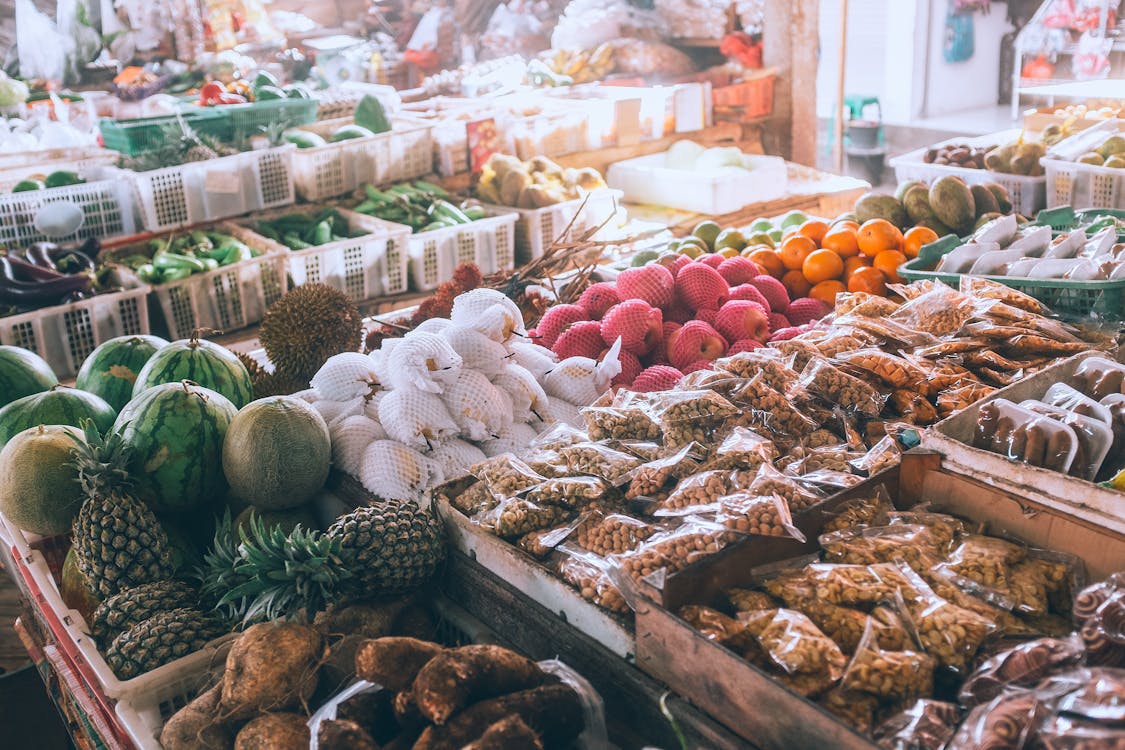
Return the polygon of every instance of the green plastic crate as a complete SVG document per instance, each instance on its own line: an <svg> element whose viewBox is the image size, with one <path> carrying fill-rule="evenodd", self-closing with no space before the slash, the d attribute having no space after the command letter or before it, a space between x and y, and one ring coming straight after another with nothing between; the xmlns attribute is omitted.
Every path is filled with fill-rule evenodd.
<svg viewBox="0 0 1125 750"><path fill-rule="evenodd" d="M153 117L121 120L103 119L98 123L105 147L129 156L138 156L144 153L155 150L163 145L163 137L164 127L177 121L177 115L166 115ZM180 114L182 121L195 131L223 140L229 140L231 136L230 121L221 112L210 110L198 110Z"/></svg>
<svg viewBox="0 0 1125 750"><path fill-rule="evenodd" d="M1011 287L1032 296L1058 313L1082 317L1094 315L1113 320L1125 320L1125 280L1076 281L984 275L979 277ZM900 266L898 274L908 281L916 281L926 279L938 280L958 289L963 274L941 273L926 269L936 266L940 258L962 244L963 240L954 235L948 235L921 248L917 257Z"/></svg>
<svg viewBox="0 0 1125 750"><path fill-rule="evenodd" d="M264 133L266 128L273 126L298 127L316 122L318 103L315 99L278 99L227 105L220 105L205 108L193 103L183 104L184 112L207 112L222 118L226 122L227 135L222 139L240 145L255 135Z"/></svg>
<svg viewBox="0 0 1125 750"><path fill-rule="evenodd" d="M1101 221L1107 219L1116 220L1118 224L1117 232L1119 241L1125 240L1125 210L1105 208L1096 208L1077 211L1072 206L1062 206L1041 211L1037 215L1033 225L1050 226L1055 234L1076 230L1080 228L1087 230L1087 234L1092 234L1088 229Z"/></svg>

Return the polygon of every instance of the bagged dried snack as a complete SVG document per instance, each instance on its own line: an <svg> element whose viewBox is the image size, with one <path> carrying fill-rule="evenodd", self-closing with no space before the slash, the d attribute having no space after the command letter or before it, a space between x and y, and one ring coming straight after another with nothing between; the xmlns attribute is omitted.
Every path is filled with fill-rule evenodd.
<svg viewBox="0 0 1125 750"><path fill-rule="evenodd" d="M942 750L955 733L961 714L959 707L952 703L928 699L919 699L907 708L886 719L874 732L874 736L879 746L888 750Z"/></svg>
<svg viewBox="0 0 1125 750"><path fill-rule="evenodd" d="M860 733L868 733L872 730L879 705L879 700L874 696L866 694L852 693L837 687L827 692L816 701L819 705L850 726Z"/></svg>
<svg viewBox="0 0 1125 750"><path fill-rule="evenodd" d="M597 500L607 505L612 505L621 497L617 490L600 477L578 476L548 479L523 493L523 499L540 506L553 505L572 510L579 510L587 508Z"/></svg>
<svg viewBox="0 0 1125 750"><path fill-rule="evenodd" d="M735 588L726 592L727 597L736 611L743 612L750 612L765 609L772 609L780 607L780 601L765 592L747 589Z"/></svg>
<svg viewBox="0 0 1125 750"><path fill-rule="evenodd" d="M788 537L803 543L806 539L802 532L794 526L792 516L785 500L777 495L765 496L746 494L735 494L720 498L718 502L719 508L714 519L732 530L751 535Z"/></svg>
<svg viewBox="0 0 1125 750"><path fill-rule="evenodd" d="M941 391L936 397L936 408L940 417L945 418L964 409L989 396L996 391L995 387L980 383L972 383L954 388Z"/></svg>
<svg viewBox="0 0 1125 750"><path fill-rule="evenodd" d="M545 478L513 454L505 453L490 458L469 468L470 473L484 484L497 497L509 497L542 482Z"/></svg>
<svg viewBox="0 0 1125 750"><path fill-rule="evenodd" d="M1064 474L1068 472L1077 451L1077 439L1072 428L1019 406L1006 399L996 399L980 407L974 439L974 447L990 451L1018 461Z"/></svg>
<svg viewBox="0 0 1125 750"><path fill-rule="evenodd" d="M596 443L580 443L560 449L557 454L570 475L589 475L599 477L615 485L619 484L629 472L641 465L641 461L633 456L613 449L605 445Z"/></svg>
<svg viewBox="0 0 1125 750"><path fill-rule="evenodd" d="M465 515L470 517L495 507L500 502L489 490L485 483L478 481L470 486L460 494L451 499L451 505Z"/></svg>
<svg viewBox="0 0 1125 750"><path fill-rule="evenodd" d="M924 426L932 424L940 419L938 412L934 405L923 395L910 390L899 389L892 392L889 399L890 406L901 415L902 419L912 424Z"/></svg>
<svg viewBox="0 0 1125 750"><path fill-rule="evenodd" d="M704 469L754 470L765 463L772 463L778 456L777 448L772 441L747 428L736 426L722 440L715 449L711 457L704 465Z"/></svg>
<svg viewBox="0 0 1125 750"><path fill-rule="evenodd" d="M716 360L714 364L716 370L728 373L744 380L760 375L769 386L783 393L796 383L800 374L790 366L789 359L775 348L762 348L754 351L740 353Z"/></svg>
<svg viewBox="0 0 1125 750"><path fill-rule="evenodd" d="M793 476L824 470L843 472L850 471L849 462L863 455L850 450L846 444L834 444L805 449L800 447L791 451L789 455L795 459L786 466L783 473Z"/></svg>
<svg viewBox="0 0 1125 750"><path fill-rule="evenodd" d="M729 399L730 395L741 385L745 378L723 370L715 369L713 370L698 370L684 376L676 387L680 390L711 390Z"/></svg>
<svg viewBox="0 0 1125 750"><path fill-rule="evenodd" d="M697 473L700 467L700 461L706 456L706 450L701 444L693 443L682 448L672 455L643 464L632 471L629 476L630 484L625 496L630 499L645 497L654 497L663 490L671 490L681 478Z"/></svg>
<svg viewBox="0 0 1125 750"><path fill-rule="evenodd" d="M949 748L959 750L997 750L1001 748L1023 748L1037 725L1047 713L1046 708L1031 690L1009 690L988 703L977 706L970 712L950 742Z"/></svg>
<svg viewBox="0 0 1125 750"><path fill-rule="evenodd" d="M752 663L761 664L765 662L764 655L757 641L744 624L731 617L711 608L697 605L687 605L678 611L677 615L707 638L734 651Z"/></svg>
<svg viewBox="0 0 1125 750"><path fill-rule="evenodd" d="M1112 416L1106 406L1069 385L1064 383L1054 383L1045 393L1041 401L1048 404L1088 417L1093 418L1108 425L1112 420Z"/></svg>
<svg viewBox="0 0 1125 750"><path fill-rule="evenodd" d="M558 422L537 436L529 445L529 451L534 452L539 450L546 451L556 451L561 448L578 443L587 442L591 439L586 432L563 422Z"/></svg>
<svg viewBox="0 0 1125 750"><path fill-rule="evenodd" d="M878 417L882 410L885 399L873 388L865 382L845 373L825 360L809 361L801 375L800 384L809 391L833 403L871 418Z"/></svg>
<svg viewBox="0 0 1125 750"><path fill-rule="evenodd" d="M682 446L697 440L706 443L712 430L726 420L739 414L739 409L724 397L713 391L705 390L677 390L647 394L647 409L650 415L663 429L665 446Z"/></svg>
<svg viewBox="0 0 1125 750"><path fill-rule="evenodd" d="M633 456L644 462L652 462L669 455L669 450L660 443L647 441L627 440L608 440L603 443L613 449Z"/></svg>
<svg viewBox="0 0 1125 750"><path fill-rule="evenodd" d="M839 606L811 598L796 604L787 602L787 605L804 613L830 638L836 643L845 654L852 654L860 642L866 628L868 616L858 610Z"/></svg>
<svg viewBox="0 0 1125 750"><path fill-rule="evenodd" d="M883 318L891 315L900 307L898 303L886 297L862 292L837 294L835 309L836 315L843 316L852 315L866 317Z"/></svg>
<svg viewBox="0 0 1125 750"><path fill-rule="evenodd" d="M998 629L995 622L973 611L954 604L940 597L913 571L904 567L902 572L913 580L913 587L919 595L912 598L902 597L907 615L920 644L939 666L964 674L980 646Z"/></svg>
<svg viewBox="0 0 1125 750"><path fill-rule="evenodd" d="M709 470L690 475L681 480L667 498L654 509L653 514L658 516L685 515L703 509L715 510L720 498L728 494L733 488L731 481L731 472L724 470Z"/></svg>
<svg viewBox="0 0 1125 750"><path fill-rule="evenodd" d="M1125 750L1125 729L1108 726L1104 723L1087 721L1068 715L1052 715L1035 729L1035 750Z"/></svg>
<svg viewBox="0 0 1125 750"><path fill-rule="evenodd" d="M759 374L748 381L734 396L735 400L747 406L747 411L739 420L740 424L755 429L768 436L779 434L783 436L796 437L805 436L815 429L816 424L794 407L790 400L779 391L769 386L765 377Z"/></svg>
<svg viewBox="0 0 1125 750"><path fill-rule="evenodd" d="M672 530L655 534L635 549L614 558L620 565L622 572L637 582L661 572L665 575L676 572L699 560L716 553L732 542L745 537L713 522L689 518L680 526ZM659 575L652 583L662 585Z"/></svg>
<svg viewBox="0 0 1125 750"><path fill-rule="evenodd" d="M1062 674L1040 685L1042 692L1050 694L1066 691L1055 704L1058 711L1092 721L1119 726L1125 725L1125 669L1106 667L1091 667Z"/></svg>
<svg viewBox="0 0 1125 750"><path fill-rule="evenodd" d="M932 334L914 328L887 317L879 318L864 317L852 314L844 316L838 316L834 322L838 326L851 328L856 331L866 334L876 340L883 340L887 342L896 342L907 348L913 348L927 346L936 343L938 339Z"/></svg>
<svg viewBox="0 0 1125 750"><path fill-rule="evenodd" d="M796 338L771 343L771 348L775 349L789 359L790 367L798 372L804 369L809 361L822 358L821 352L811 343L801 338Z"/></svg>
<svg viewBox="0 0 1125 750"><path fill-rule="evenodd" d="M1050 356L1057 357L1070 355L1090 350L1093 346L1083 341L1063 342L1044 335L1030 334L1023 334L1012 338L1006 343L1005 348L1011 356Z"/></svg>
<svg viewBox="0 0 1125 750"><path fill-rule="evenodd" d="M868 628L856 649L842 677L841 687L846 690L874 695L884 699L899 700L930 697L933 692L934 661L927 654L910 650L890 651L879 648L874 633Z"/></svg>
<svg viewBox="0 0 1125 750"><path fill-rule="evenodd" d="M559 576L566 582L575 587L583 598L611 612L619 614L628 614L631 610L625 598L608 573L608 564L602 559L588 553L570 551L565 545L560 549L564 554L558 566Z"/></svg>
<svg viewBox="0 0 1125 750"><path fill-rule="evenodd" d="M858 350L871 345L871 336L841 328L828 330L823 337L813 342L822 356L829 358L837 358L848 352Z"/></svg>
<svg viewBox="0 0 1125 750"><path fill-rule="evenodd" d="M952 551L955 542L970 531L969 526L961 519L947 514L923 511L891 511L888 515L888 525L901 524L901 523L924 526L929 530L940 550L947 552Z"/></svg>
<svg viewBox="0 0 1125 750"><path fill-rule="evenodd" d="M1010 687L1031 688L1048 676L1070 669L1081 664L1084 658L1084 647L1080 638L1073 636L1067 639L1041 638L1025 642L990 657L979 665L961 686L957 699L967 707L991 701Z"/></svg>
<svg viewBox="0 0 1125 750"><path fill-rule="evenodd" d="M561 507L550 505L539 506L521 498L504 498L496 507L473 516L472 521L502 538L512 540L532 532L554 527L567 520L573 515L572 511Z"/></svg>
<svg viewBox="0 0 1125 750"><path fill-rule="evenodd" d="M862 483L864 478L853 473L834 471L826 469L822 469L797 476L797 480L804 486L818 492L835 493L842 489L854 487Z"/></svg>
<svg viewBox="0 0 1125 750"><path fill-rule="evenodd" d="M1043 314L1047 311L1043 304L1034 298L1018 290L998 282L976 276L963 275L960 280L959 290L970 297L980 299L993 299L998 300L1006 304L1032 313Z"/></svg>
<svg viewBox="0 0 1125 750"><path fill-rule="evenodd" d="M576 519L564 525L553 528L534 531L519 537L515 545L537 559L543 559L549 556L559 544L563 543L573 532L578 520Z"/></svg>
<svg viewBox="0 0 1125 750"><path fill-rule="evenodd" d="M835 532L822 535L818 540L823 550L823 557L826 562L868 565L879 563L892 563L901 559L913 568L924 570L931 568L943 558L940 544L927 527L909 524L885 526Z"/></svg>
<svg viewBox="0 0 1125 750"><path fill-rule="evenodd" d="M741 472L735 480L736 485L744 488L750 495L765 496L776 496L783 499L792 513L801 513L822 501L822 497L815 492L799 484L791 477L784 475L768 463L763 463L748 484L741 477Z"/></svg>
<svg viewBox="0 0 1125 750"><path fill-rule="evenodd" d="M885 488L880 486L872 496L853 498L837 506L821 530L821 534L828 534L836 531L851 530L863 527L888 525L889 513L894 509Z"/></svg>
<svg viewBox="0 0 1125 750"><path fill-rule="evenodd" d="M938 284L934 289L907 302L896 310L889 318L914 330L939 336L950 336L957 333L974 315L974 302L972 297L961 293L943 284Z"/></svg>
<svg viewBox="0 0 1125 750"><path fill-rule="evenodd" d="M745 613L740 613L739 619L754 636L770 661L787 674L804 674L825 676L833 682L839 680L847 663L847 659L836 644L829 638L803 613L787 609L779 609Z"/></svg>
<svg viewBox="0 0 1125 750"><path fill-rule="evenodd" d="M924 373L908 360L878 349L868 348L840 354L838 360L866 373L893 388L899 389L906 388L912 383L924 378Z"/></svg>
<svg viewBox="0 0 1125 750"><path fill-rule="evenodd" d="M1104 357L1091 356L1083 360L1075 370L1073 378L1076 386L1082 393L1091 398L1099 401L1109 395L1117 393L1125 393L1125 365Z"/></svg>
<svg viewBox="0 0 1125 750"><path fill-rule="evenodd" d="M871 477L886 469L890 468L898 464L901 460L902 450L897 440L890 435L886 435L867 451L862 457L849 461L849 466L852 471L860 476Z"/></svg>
<svg viewBox="0 0 1125 750"><path fill-rule="evenodd" d="M869 609L885 601L895 601L896 593L904 586L909 587L908 596L915 593L910 580L905 577L897 566L891 563L861 564L844 564L818 563L805 567L803 580L810 585L811 596L820 601L836 605ZM798 593L794 588L789 596Z"/></svg>
<svg viewBox="0 0 1125 750"><path fill-rule="evenodd" d="M1027 558L1027 548L1006 540L995 537L976 534L963 536L960 543L949 555L947 565L955 573L989 587L1002 588L1006 586L1008 574L1014 566Z"/></svg>
<svg viewBox="0 0 1125 750"><path fill-rule="evenodd" d="M643 542L653 536L658 531L657 527L623 514L608 514L602 511L595 510L586 513L579 520L571 538L573 544L597 555L606 556L632 551Z"/></svg>
<svg viewBox="0 0 1125 750"><path fill-rule="evenodd" d="M649 441L659 440L662 435L661 429L646 412L639 408L588 407L581 410L591 442L609 439L623 439Z"/></svg>

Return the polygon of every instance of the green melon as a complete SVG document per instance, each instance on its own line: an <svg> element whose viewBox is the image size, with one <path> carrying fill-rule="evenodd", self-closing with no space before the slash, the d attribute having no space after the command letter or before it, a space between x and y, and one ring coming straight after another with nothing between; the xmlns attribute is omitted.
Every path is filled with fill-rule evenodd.
<svg viewBox="0 0 1125 750"><path fill-rule="evenodd" d="M254 507L264 510L278 510L297 507L306 503L322 488L329 472L331 456L331 443L328 429L322 417L311 405L301 399L287 396L277 396L257 400L240 411L233 419L223 447L223 469L234 493Z"/></svg>
<svg viewBox="0 0 1125 750"><path fill-rule="evenodd" d="M133 451L129 469L135 483L135 495L147 502L154 511L177 513L197 510L222 498L227 486L222 469L222 451L224 436L237 410L227 397L211 390L187 382L156 385L140 393L120 413L113 428Z"/></svg>
<svg viewBox="0 0 1125 750"><path fill-rule="evenodd" d="M145 335L131 335L109 339L93 350L83 363L76 377L75 387L98 395L119 412L132 397L134 385L140 371L157 350L169 344L160 337Z"/></svg>
<svg viewBox="0 0 1125 750"><path fill-rule="evenodd" d="M20 347L10 346L0 346L0 407L25 396L44 391L59 383L57 378L46 361L33 352Z"/></svg>
<svg viewBox="0 0 1125 750"><path fill-rule="evenodd" d="M0 448L18 433L37 425L68 425L79 427L82 420L91 419L102 434L112 426L117 413L108 403L97 395L80 390L57 385L47 391L30 395L12 402L0 409Z"/></svg>
<svg viewBox="0 0 1125 750"><path fill-rule="evenodd" d="M82 431L72 426L52 425L39 425L16 434L0 451L0 510L10 521L23 530L46 536L68 533L84 497L78 478L78 471L71 463L75 437L82 439Z"/></svg>
<svg viewBox="0 0 1125 750"><path fill-rule="evenodd" d="M219 345L202 339L193 338L173 342L159 349L142 368L135 382L132 395L134 399L148 389L160 384L177 383L186 380L225 396L238 408L242 408L253 399L250 375L243 364L234 353Z"/></svg>

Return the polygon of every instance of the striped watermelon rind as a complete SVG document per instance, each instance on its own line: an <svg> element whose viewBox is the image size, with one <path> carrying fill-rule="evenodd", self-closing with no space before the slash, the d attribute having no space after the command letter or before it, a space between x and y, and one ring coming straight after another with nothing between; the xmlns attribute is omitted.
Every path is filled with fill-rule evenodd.
<svg viewBox="0 0 1125 750"><path fill-rule="evenodd" d="M113 428L133 451L129 470L134 481L137 496L144 499L155 512L181 513L196 510L222 500L228 486L222 468L222 451L225 434L237 410L233 403L220 393L188 383L168 383L147 389L129 403L118 416Z"/></svg>
<svg viewBox="0 0 1125 750"><path fill-rule="evenodd" d="M252 384L248 371L236 355L218 344L201 339L188 339L173 342L163 347L152 356L137 376L132 395L134 399L146 390L160 384L177 383L187 380L225 396L237 407L241 408L253 400Z"/></svg>
<svg viewBox="0 0 1125 750"><path fill-rule="evenodd" d="M66 425L81 427L82 420L91 419L100 432L104 433L113 426L117 413L105 400L92 393L62 386L54 386L49 390L23 397L0 408L0 447L17 434L26 429L40 425Z"/></svg>
<svg viewBox="0 0 1125 750"><path fill-rule="evenodd" d="M168 345L168 341L160 337L148 335L131 335L112 338L95 348L83 363L76 377L75 387L100 396L118 412L131 400L136 379L145 364L159 349Z"/></svg>
<svg viewBox="0 0 1125 750"><path fill-rule="evenodd" d="M26 396L45 391L58 384L58 379L46 361L33 352L20 347L4 345L0 347L0 407Z"/></svg>

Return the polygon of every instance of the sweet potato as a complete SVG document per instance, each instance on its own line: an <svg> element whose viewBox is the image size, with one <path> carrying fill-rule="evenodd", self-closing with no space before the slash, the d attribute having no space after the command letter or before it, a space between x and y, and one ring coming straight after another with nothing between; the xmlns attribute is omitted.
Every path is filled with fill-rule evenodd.
<svg viewBox="0 0 1125 750"><path fill-rule="evenodd" d="M388 742L383 745L382 750L412 750L422 730L404 730Z"/></svg>
<svg viewBox="0 0 1125 750"><path fill-rule="evenodd" d="M318 745L321 750L379 750L378 746L370 734L355 722L337 719L338 720L322 720L318 728Z"/></svg>
<svg viewBox="0 0 1125 750"><path fill-rule="evenodd" d="M424 731L415 744L413 750L457 750L478 739L495 723L511 716L517 716L541 737L546 750L566 748L582 732L584 724L581 701L574 689L561 685L553 685L513 693L475 704L455 715L443 726L431 726Z"/></svg>
<svg viewBox="0 0 1125 750"><path fill-rule="evenodd" d="M396 694L392 703L395 721L400 728L407 729L421 729L427 724L419 711L418 707L414 700L412 692L407 689Z"/></svg>
<svg viewBox="0 0 1125 750"><path fill-rule="evenodd" d="M160 743L165 750L231 750L234 746L234 733L229 726L218 718L217 713L222 687L221 682L202 693L171 717L161 730Z"/></svg>
<svg viewBox="0 0 1125 750"><path fill-rule="evenodd" d="M239 731L234 746L234 750L305 750L309 746L310 734L307 724L307 718L301 715L290 713L270 713L258 717L249 722Z"/></svg>
<svg viewBox="0 0 1125 750"><path fill-rule="evenodd" d="M543 683L544 673L532 660L498 646L488 645L472 645L446 651L428 662L418 673L413 685L414 699L422 715L434 724L442 725L456 712L476 701L535 687Z"/></svg>
<svg viewBox="0 0 1125 750"><path fill-rule="evenodd" d="M376 692L362 693L349 698L337 705L337 719L353 721L370 734L377 743L382 744L394 737L398 732L393 706L394 695L385 689Z"/></svg>
<svg viewBox="0 0 1125 750"><path fill-rule="evenodd" d="M227 657L219 711L224 718L235 720L252 718L263 712L294 707L306 701L317 687L317 671L324 658L323 637L313 628L293 622L255 624L245 631L235 640Z"/></svg>
<svg viewBox="0 0 1125 750"><path fill-rule="evenodd" d="M466 746L464 750L543 750L543 745L538 736L519 716L514 715L495 723L485 731L478 740Z"/></svg>
<svg viewBox="0 0 1125 750"><path fill-rule="evenodd" d="M385 637L367 641L358 648L355 659L355 670L358 677L396 692L407 689L411 686L417 674L429 661L443 652L444 648L437 644L404 637Z"/></svg>

